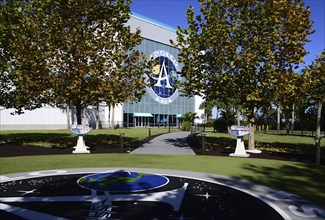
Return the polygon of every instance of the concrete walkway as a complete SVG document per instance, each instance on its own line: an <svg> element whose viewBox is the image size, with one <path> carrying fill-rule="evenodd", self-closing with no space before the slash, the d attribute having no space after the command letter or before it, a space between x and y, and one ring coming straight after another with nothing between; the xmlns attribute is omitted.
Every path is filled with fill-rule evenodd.
<svg viewBox="0 0 325 220"><path fill-rule="evenodd" d="M189 147L186 141L186 137L191 133L189 132L173 132L175 133L170 133L161 135L144 144L138 148L131 152L131 154L178 154L191 155L195 155L194 151Z"/></svg>

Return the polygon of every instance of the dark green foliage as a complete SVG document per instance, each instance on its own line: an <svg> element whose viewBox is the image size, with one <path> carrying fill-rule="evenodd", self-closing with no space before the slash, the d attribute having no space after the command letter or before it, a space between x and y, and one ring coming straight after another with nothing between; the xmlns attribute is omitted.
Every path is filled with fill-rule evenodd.
<svg viewBox="0 0 325 220"><path fill-rule="evenodd" d="M210 121L209 119L205 125L207 127L214 127L214 121L210 119Z"/></svg>
<svg viewBox="0 0 325 220"><path fill-rule="evenodd" d="M190 131L192 126L192 123L189 121L184 121L181 126L181 130L184 131Z"/></svg>
<svg viewBox="0 0 325 220"><path fill-rule="evenodd" d="M226 111L222 110L221 113L221 118L226 121L227 126L230 127L232 125L236 124L235 112L231 111Z"/></svg>
<svg viewBox="0 0 325 220"><path fill-rule="evenodd" d="M188 112L184 114L183 114L181 118L183 122L190 122L192 126L193 124L194 126L194 120L199 117L195 115L197 114L192 112Z"/></svg>
<svg viewBox="0 0 325 220"><path fill-rule="evenodd" d="M111 105L132 100L139 100L145 92L145 75L150 72L150 63L145 56L133 48L141 43L140 30L132 32L126 24L130 17L130 8L131 0L105 0L101 1L93 0L85 1L73 0L65 1L49 0L45 1L41 0L24 1L20 0L9 0L4 4L0 4L0 92L1 98L0 105L10 108L22 109L27 108L33 109L40 107L44 104L57 105L65 104L76 107L77 121L81 124L81 108L104 101Z"/></svg>
<svg viewBox="0 0 325 220"><path fill-rule="evenodd" d="M214 131L222 133L226 133L228 131L227 122L224 118L218 118L220 119L216 119L214 122Z"/></svg>

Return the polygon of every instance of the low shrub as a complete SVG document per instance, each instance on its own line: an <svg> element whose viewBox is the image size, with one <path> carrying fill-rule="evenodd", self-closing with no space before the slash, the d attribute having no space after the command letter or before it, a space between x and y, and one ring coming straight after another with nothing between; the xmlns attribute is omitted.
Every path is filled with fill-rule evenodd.
<svg viewBox="0 0 325 220"><path fill-rule="evenodd" d="M184 121L181 126L181 130L184 131L190 131L192 126L192 123L189 121Z"/></svg>
<svg viewBox="0 0 325 220"><path fill-rule="evenodd" d="M214 121L212 120L208 120L205 125L207 127L214 127Z"/></svg>

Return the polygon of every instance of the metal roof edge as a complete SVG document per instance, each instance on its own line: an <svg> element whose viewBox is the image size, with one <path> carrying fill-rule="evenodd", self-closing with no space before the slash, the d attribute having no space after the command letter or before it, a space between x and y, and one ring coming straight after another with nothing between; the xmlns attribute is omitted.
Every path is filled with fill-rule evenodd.
<svg viewBox="0 0 325 220"><path fill-rule="evenodd" d="M163 23L147 17L140 14L136 13L132 11L131 12L131 16L142 20L150 23L161 27L167 29L176 33L176 27L173 27Z"/></svg>

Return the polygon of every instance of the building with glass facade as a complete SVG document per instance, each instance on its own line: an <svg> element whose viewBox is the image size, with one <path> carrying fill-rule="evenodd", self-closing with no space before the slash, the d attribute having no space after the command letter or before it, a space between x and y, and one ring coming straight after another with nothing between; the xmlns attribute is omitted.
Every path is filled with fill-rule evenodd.
<svg viewBox="0 0 325 220"><path fill-rule="evenodd" d="M127 24L129 25L132 31L141 30L142 43L135 48L146 55L152 57L157 61L157 65L154 67L151 76L146 80L150 80L152 87L146 89L146 93L138 103L132 102L121 104L114 108L103 105L99 107L100 123L101 127L107 127L111 124L126 127L163 126L169 125L174 126L179 126L181 115L187 112L196 112L199 117L196 121L200 123L204 121L203 110L199 110L199 106L202 101L201 97L187 97L181 96L180 92L176 89L175 84L179 76L178 74L181 70L182 64L177 62L179 50L171 45L170 40L176 41L176 31L172 28L136 14L133 14ZM66 112L62 109L53 108L48 106L32 111L27 111L21 115L9 115L12 110L6 109L0 110L0 122L3 129L59 128L67 128L67 119ZM89 106L85 112L86 120L83 122L94 125L95 115L95 108ZM75 122L74 116L71 114L71 123Z"/></svg>
<svg viewBox="0 0 325 220"><path fill-rule="evenodd" d="M176 34L175 30L164 25L138 15L133 15L129 22L131 28L138 28L141 30L142 42L136 49L145 54L154 58L158 63L153 69L152 74L149 79L153 86L147 89L146 95L142 97L141 101L137 103L123 103L123 124L129 126L157 126L166 125L179 126L181 115L187 112L192 112L203 113L198 107L201 102L199 98L192 97L190 98L182 96L176 88L175 81L179 78L178 74L181 70L182 64L178 63L178 49L174 47L170 44L170 40L176 41Z"/></svg>

